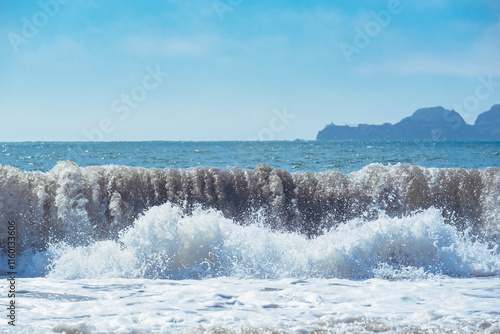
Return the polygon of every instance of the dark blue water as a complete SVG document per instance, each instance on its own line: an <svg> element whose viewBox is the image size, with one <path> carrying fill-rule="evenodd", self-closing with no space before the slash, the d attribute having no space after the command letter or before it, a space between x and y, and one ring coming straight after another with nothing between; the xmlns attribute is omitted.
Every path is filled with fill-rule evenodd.
<svg viewBox="0 0 500 334"><path fill-rule="evenodd" d="M251 169L262 163L289 171L316 171L335 170L345 173L357 170L371 163L394 164L400 163L439 168L483 168L493 166L500 166L500 142L433 142L429 141L421 142L357 142L353 141L329 142L317 141L243 142L156 142L40 142L0 143L0 164L13 166L25 171L47 171L53 168L59 160L72 160L82 167L108 164L160 168L185 168L198 166L217 167L223 168L237 166Z"/></svg>

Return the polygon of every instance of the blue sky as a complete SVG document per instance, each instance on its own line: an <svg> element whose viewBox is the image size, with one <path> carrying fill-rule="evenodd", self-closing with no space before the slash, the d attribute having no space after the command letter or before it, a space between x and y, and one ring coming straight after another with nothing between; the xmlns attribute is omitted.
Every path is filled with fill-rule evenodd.
<svg viewBox="0 0 500 334"><path fill-rule="evenodd" d="M312 139L327 123L343 124L396 122L422 107L441 106L459 111L467 122L473 123L478 114L500 102L500 0L471 1L448 0L332 1L192 0L108 1L86 0L48 0L34 1L0 0L0 114L0 141L64 140L183 140Z"/></svg>

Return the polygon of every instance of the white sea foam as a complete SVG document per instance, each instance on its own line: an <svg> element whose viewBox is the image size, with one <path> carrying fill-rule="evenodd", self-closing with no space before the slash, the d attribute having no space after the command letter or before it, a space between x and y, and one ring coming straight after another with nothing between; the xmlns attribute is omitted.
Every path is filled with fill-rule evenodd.
<svg viewBox="0 0 500 334"><path fill-rule="evenodd" d="M267 280L220 277L202 280L161 280L133 279L61 280L50 278L20 279L19 284L22 288L17 297L20 304L18 324L12 333L173 333L330 333L481 333L492 334L500 332L500 278L438 278L419 280L399 280L395 281L378 279L358 280L334 279L293 279Z"/></svg>
<svg viewBox="0 0 500 334"><path fill-rule="evenodd" d="M471 239L467 232L461 232L455 227L444 222L439 210L431 209L402 218L381 217L374 221L353 220L312 239L299 234L278 232L257 224L246 226L238 225L215 210L196 210L192 215L184 216L180 209L168 203L151 209L141 217L115 241L99 241L87 246L52 245L46 253L51 263L49 276L53 278L83 278L138 277L181 279L215 277L220 276L250 278L352 278L356 279L377 277L394 278L422 278L431 275L444 275L456 277L479 276L500 275L500 257L496 249L489 249L485 244Z"/></svg>

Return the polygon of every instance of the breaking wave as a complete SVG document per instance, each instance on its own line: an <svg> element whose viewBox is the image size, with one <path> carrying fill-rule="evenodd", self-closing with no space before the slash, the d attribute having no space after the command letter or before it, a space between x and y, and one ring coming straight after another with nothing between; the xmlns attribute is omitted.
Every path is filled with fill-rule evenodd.
<svg viewBox="0 0 500 334"><path fill-rule="evenodd" d="M51 277L68 279L87 278L92 279L116 277L144 278L195 279L224 276L251 278L282 278L286 277L309 278L364 278L379 277L392 279L405 278L422 278L431 275L444 275L457 277L472 276L488 276L500 274L500 258L497 251L478 241L474 241L468 233L461 233L453 226L445 223L438 209L431 209L402 218L381 217L371 223L356 218L315 238L308 238L300 234L273 231L258 224L246 226L241 226L226 218L218 211L196 209L192 215L185 216L179 208L168 203L151 209L130 227L122 232L117 240L99 241L86 246L71 246L65 243L53 244L43 253L27 254L25 273L33 275L46 274Z"/></svg>
<svg viewBox="0 0 500 334"><path fill-rule="evenodd" d="M151 169L114 166L79 167L71 162L60 162L50 172L24 172L9 166L0 166L0 216L17 223L18 250L21 254L20 267L26 276L47 275L64 278L130 277L171 278L176 279L233 276L264 278L295 277L340 277L351 278L384 277L395 278L427 275L484 276L500 274L500 259L497 247L500 228L500 168L490 168L479 170L425 168L409 165L369 165L359 171L347 174L330 171L316 173L304 172L290 173L261 164L253 170L234 168ZM7 230L3 228L1 237L5 240Z"/></svg>

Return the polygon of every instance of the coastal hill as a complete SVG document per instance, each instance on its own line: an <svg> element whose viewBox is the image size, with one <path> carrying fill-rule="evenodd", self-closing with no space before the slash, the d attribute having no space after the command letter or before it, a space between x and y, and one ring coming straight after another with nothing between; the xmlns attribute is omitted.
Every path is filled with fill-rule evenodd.
<svg viewBox="0 0 500 334"><path fill-rule="evenodd" d="M440 107L426 108L420 109L414 112L412 116L404 118L399 122L395 124L385 123L381 125L376 125L360 124L356 126L342 126L330 124L318 133L316 140L494 140L500 140L500 104L492 106L490 110L479 115L474 125L467 124L461 116L457 112Z"/></svg>

